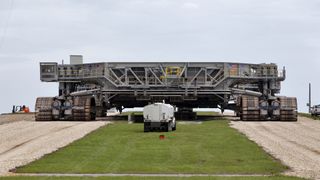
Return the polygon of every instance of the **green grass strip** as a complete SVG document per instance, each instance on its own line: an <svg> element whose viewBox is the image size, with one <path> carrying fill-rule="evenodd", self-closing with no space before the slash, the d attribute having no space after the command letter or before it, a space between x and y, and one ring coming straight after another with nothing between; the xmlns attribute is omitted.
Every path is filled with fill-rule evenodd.
<svg viewBox="0 0 320 180"><path fill-rule="evenodd" d="M180 173L211 174L278 174L287 168L274 159L254 143L228 125L228 121L224 120L218 120L214 121L208 121L201 124L178 124L176 132L160 133L143 133L143 124L128 124L124 122L117 123L101 128L82 139L75 142L70 145L44 157L28 165L18 169L18 172L25 173ZM161 134L167 137L163 140L158 139Z"/></svg>

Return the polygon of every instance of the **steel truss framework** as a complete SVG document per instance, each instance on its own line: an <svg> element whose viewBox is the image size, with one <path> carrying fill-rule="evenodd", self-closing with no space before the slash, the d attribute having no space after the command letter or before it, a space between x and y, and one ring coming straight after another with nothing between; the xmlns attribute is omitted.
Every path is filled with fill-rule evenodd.
<svg viewBox="0 0 320 180"><path fill-rule="evenodd" d="M59 98L63 99L81 96L92 96L96 99L95 106L100 107L106 104L107 108L116 107L141 107L153 102L157 102L165 100L166 102L182 108L207 107L226 109L239 110L240 106L236 106L236 103L229 103L233 100L236 101L238 96L246 95L258 97L258 100L270 100L276 98L276 94L280 92L280 82L285 80L285 69L281 70L274 64L253 64L222 62L161 62L157 63L151 62L109 62L103 63L77 64L75 65L51 63L40 63L40 74L42 82L59 82Z"/></svg>

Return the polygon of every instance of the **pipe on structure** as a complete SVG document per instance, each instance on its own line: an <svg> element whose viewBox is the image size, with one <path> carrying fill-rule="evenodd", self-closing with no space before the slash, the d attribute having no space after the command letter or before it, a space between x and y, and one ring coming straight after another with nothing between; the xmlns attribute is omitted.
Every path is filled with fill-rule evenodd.
<svg viewBox="0 0 320 180"><path fill-rule="evenodd" d="M309 113L311 113L311 108L312 106L311 102L312 104L311 100L312 96L312 92L311 87L312 89L311 84L310 82L309 85L309 100L308 105L309 109Z"/></svg>
<svg viewBox="0 0 320 180"><path fill-rule="evenodd" d="M254 91L247 90L234 88L231 88L231 91L234 93L245 95L249 95L258 97L262 96L262 93Z"/></svg>
<svg viewBox="0 0 320 180"><path fill-rule="evenodd" d="M91 90L87 90L79 91L71 93L69 94L72 96L79 96L90 95L94 93L92 92L96 92L100 90L101 89L93 89Z"/></svg>

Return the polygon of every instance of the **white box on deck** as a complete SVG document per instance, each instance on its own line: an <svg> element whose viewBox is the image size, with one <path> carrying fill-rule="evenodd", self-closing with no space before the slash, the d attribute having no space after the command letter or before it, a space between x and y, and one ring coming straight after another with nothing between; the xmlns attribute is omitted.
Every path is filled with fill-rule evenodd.
<svg viewBox="0 0 320 180"><path fill-rule="evenodd" d="M174 107L168 104L160 103L154 103L156 104L151 104L144 107L143 112L144 120L150 120L153 122L158 122L162 121L169 120L173 117L174 117Z"/></svg>
<svg viewBox="0 0 320 180"><path fill-rule="evenodd" d="M75 64L83 64L83 56L81 55L70 55L70 64L74 65Z"/></svg>

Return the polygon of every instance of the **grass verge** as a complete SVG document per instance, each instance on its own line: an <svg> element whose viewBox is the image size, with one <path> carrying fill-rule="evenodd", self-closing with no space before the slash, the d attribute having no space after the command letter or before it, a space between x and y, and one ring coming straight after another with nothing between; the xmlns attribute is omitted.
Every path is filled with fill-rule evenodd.
<svg viewBox="0 0 320 180"><path fill-rule="evenodd" d="M122 177L95 177L97 178L89 177L37 177L16 176L12 177L0 177L0 179L9 180L19 180L23 179L34 180L89 180L93 179L98 180L174 180L224 180L299 180L300 178L284 176L280 176L260 177L248 177L250 176L244 177L185 177L181 178L175 177L128 177L130 176Z"/></svg>
<svg viewBox="0 0 320 180"><path fill-rule="evenodd" d="M311 114L307 113L298 113L299 116L305 117L315 120L320 120L320 116L312 116Z"/></svg>
<svg viewBox="0 0 320 180"><path fill-rule="evenodd" d="M211 112L203 111L199 111L195 113L197 113L197 116L214 116L221 115L217 112L209 111Z"/></svg>
<svg viewBox="0 0 320 180"><path fill-rule="evenodd" d="M115 123L99 129L82 139L77 141L66 147L44 157L26 166L17 169L17 172L24 173L188 173L229 174L277 174L287 169L287 168L267 154L262 149L235 130L229 127L228 121L222 120L205 122L197 125L193 124L178 124L177 131L173 132L163 133L143 133L143 124L129 124L122 122ZM166 136L165 140L158 140L161 134Z"/></svg>
<svg viewBox="0 0 320 180"><path fill-rule="evenodd" d="M196 114L197 112L197 116L214 116L221 115L217 112L212 112L214 111L207 112L209 111L197 111ZM136 115L140 116L138 115L142 116L143 114L143 112L133 112L127 111L129 112L125 112L121 113L120 117L121 116L127 116L131 114L132 115Z"/></svg>

